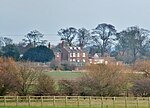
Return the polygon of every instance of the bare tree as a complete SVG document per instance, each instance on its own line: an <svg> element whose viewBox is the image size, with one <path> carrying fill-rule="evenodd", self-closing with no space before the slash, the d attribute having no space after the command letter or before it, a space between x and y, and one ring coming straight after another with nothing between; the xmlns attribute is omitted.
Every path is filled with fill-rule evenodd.
<svg viewBox="0 0 150 108"><path fill-rule="evenodd" d="M12 59L8 58L0 58L0 95L3 96L1 95L6 95L12 93L14 93L16 89L15 89L17 85L17 80L18 80L16 76L17 74L17 68L15 63Z"/></svg>
<svg viewBox="0 0 150 108"><path fill-rule="evenodd" d="M65 29L61 29L58 31L58 35L62 38L60 39L66 41L71 47L73 40L74 40L76 35L77 35L77 31L76 28L70 27Z"/></svg>
<svg viewBox="0 0 150 108"><path fill-rule="evenodd" d="M91 38L91 36L90 31L84 28L80 28L82 29L78 29L77 38L77 44L80 48L81 46L81 49L88 44L89 44L89 42Z"/></svg>
<svg viewBox="0 0 150 108"><path fill-rule="evenodd" d="M145 73L144 74L145 77L149 77L150 79L150 60L145 60L141 61L136 61L134 65L133 66L134 71L141 73Z"/></svg>
<svg viewBox="0 0 150 108"><path fill-rule="evenodd" d="M144 58L146 57L146 53L149 52L150 42L150 37L149 39L150 33L150 31L142 28L140 28L136 26L131 26L133 27L128 27L127 29L122 31L115 36L117 36L118 44L116 45L116 49L118 52L122 52L122 56L125 62L129 63L133 63L134 62L139 58L142 59L140 58ZM128 59L129 58L131 59Z"/></svg>
<svg viewBox="0 0 150 108"><path fill-rule="evenodd" d="M94 30L93 28L92 36L93 40L98 47L100 48L101 54L103 56L105 55L103 54L107 52L109 47L111 46L113 39L115 39L114 36L115 38L116 30L114 26L110 24L102 23L103 24L99 24Z"/></svg>
<svg viewBox="0 0 150 108"><path fill-rule="evenodd" d="M13 44L13 40L11 38L5 37L0 37L0 47L8 45Z"/></svg>
<svg viewBox="0 0 150 108"><path fill-rule="evenodd" d="M35 90L35 85L37 84L37 80L39 76L41 70L38 69L40 68L31 67L29 63L22 63L19 67L18 72L18 76L19 80L18 83L17 90L20 96L21 95L25 96L32 93L33 91L34 88Z"/></svg>
<svg viewBox="0 0 150 108"><path fill-rule="evenodd" d="M131 90L132 90L133 94L136 96L141 96L145 97L146 96L150 96L150 78L143 78L145 79L136 80L133 82L133 86Z"/></svg>
<svg viewBox="0 0 150 108"><path fill-rule="evenodd" d="M86 88L85 91L82 92L83 95L84 93L89 95L104 96L115 96L119 95L122 91L126 83L125 80L125 76L123 75L126 75L122 73L123 71L121 66L111 65L100 64L98 65L91 65L87 67L88 72L89 71L86 77L82 80L81 84L82 88ZM87 89L87 94L86 92ZM90 94L91 93L93 94Z"/></svg>
<svg viewBox="0 0 150 108"><path fill-rule="evenodd" d="M60 80L58 83L59 87L59 91L58 89L59 95L65 95L70 96L77 95L78 91L77 93L78 89L78 84L77 86L78 83L76 81L72 80Z"/></svg>
<svg viewBox="0 0 150 108"><path fill-rule="evenodd" d="M46 40L42 40L42 39L44 35L38 31L36 30L34 30L32 31L26 35L25 34L25 39L23 39L23 43L24 42L28 45L30 45L34 47L38 45L44 45L46 42Z"/></svg>
<svg viewBox="0 0 150 108"><path fill-rule="evenodd" d="M37 82L37 84L35 94L38 95L45 95L43 96L48 95L54 95L55 93L55 83L53 79L49 76L45 74L41 74L38 79Z"/></svg>

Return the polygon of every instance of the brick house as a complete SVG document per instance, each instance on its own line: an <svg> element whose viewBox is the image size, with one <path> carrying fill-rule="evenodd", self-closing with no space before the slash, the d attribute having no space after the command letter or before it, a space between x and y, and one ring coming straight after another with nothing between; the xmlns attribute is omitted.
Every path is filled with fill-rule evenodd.
<svg viewBox="0 0 150 108"><path fill-rule="evenodd" d="M63 42L59 44L53 49L52 49L55 55L55 60L62 62L67 62L75 66L84 66L88 61L88 53L85 53L87 52L83 50L79 47L73 46L75 45L70 46L65 42L63 40Z"/></svg>

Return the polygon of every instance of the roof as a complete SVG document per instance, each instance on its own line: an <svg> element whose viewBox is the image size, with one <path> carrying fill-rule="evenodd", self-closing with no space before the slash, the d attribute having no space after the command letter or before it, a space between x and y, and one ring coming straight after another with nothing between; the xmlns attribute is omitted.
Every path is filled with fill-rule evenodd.
<svg viewBox="0 0 150 108"><path fill-rule="evenodd" d="M83 52L80 47L72 46L70 47L68 46L63 47L69 52Z"/></svg>
<svg viewBox="0 0 150 108"><path fill-rule="evenodd" d="M95 53L93 57L96 58L100 58L101 57L101 53Z"/></svg>
<svg viewBox="0 0 150 108"><path fill-rule="evenodd" d="M67 52L77 53L80 52L88 52L84 49L82 49L79 47L74 45L70 46L66 43L68 42L65 42L58 44L56 47L52 48L53 52L61 52L62 50L63 47Z"/></svg>

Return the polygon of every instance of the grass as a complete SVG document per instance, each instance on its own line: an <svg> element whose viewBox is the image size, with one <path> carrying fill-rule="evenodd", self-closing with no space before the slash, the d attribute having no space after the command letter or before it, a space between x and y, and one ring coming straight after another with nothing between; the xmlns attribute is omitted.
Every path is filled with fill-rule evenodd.
<svg viewBox="0 0 150 108"><path fill-rule="evenodd" d="M83 107L85 106L81 107L75 107L71 106L61 107L59 105L59 107L45 106L41 107L43 106L39 107L40 106L36 107L38 106L29 106L31 107L27 106L9 106L3 107L5 106L0 106L0 108L102 108L100 107ZM114 107L109 107L105 106L107 107L101 107L104 108L112 108ZM129 108L137 108L134 106L132 107L126 107ZM142 108L149 108L147 107L139 107ZM125 108L123 107L116 107L119 108Z"/></svg>
<svg viewBox="0 0 150 108"><path fill-rule="evenodd" d="M83 72L79 72L65 71L56 72L58 71L54 72L46 72L46 74L51 76L53 79L58 80L66 79L67 80L74 80L83 76L84 76L84 73Z"/></svg>

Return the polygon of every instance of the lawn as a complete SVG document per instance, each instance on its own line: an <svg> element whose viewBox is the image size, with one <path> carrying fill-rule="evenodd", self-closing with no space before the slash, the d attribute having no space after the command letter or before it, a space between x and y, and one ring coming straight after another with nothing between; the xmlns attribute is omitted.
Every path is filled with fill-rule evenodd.
<svg viewBox="0 0 150 108"><path fill-rule="evenodd" d="M83 107L85 106L81 107L79 107L75 106L77 107L73 106L61 106L63 107L59 106L55 107L51 106L0 106L0 108L101 108L99 107ZM105 108L104 106L103 108Z"/></svg>
<svg viewBox="0 0 150 108"><path fill-rule="evenodd" d="M102 108L100 107L75 107L71 106L61 107L54 107L46 106L40 107L32 106L28 107L30 106L9 106L3 107L5 106L0 106L0 108ZM101 107L104 108L115 108L113 107ZM137 108L135 106L133 107L126 107L129 108ZM139 107L142 108L148 108L146 107ZM121 107L119 108L123 108L125 107ZM118 107L117 106L117 108L118 108Z"/></svg>
<svg viewBox="0 0 150 108"><path fill-rule="evenodd" d="M63 80L61 79L73 80L84 76L86 74L82 72L78 72L66 71L61 71L59 72L55 71L57 72L46 72L47 75L49 75L56 80Z"/></svg>

